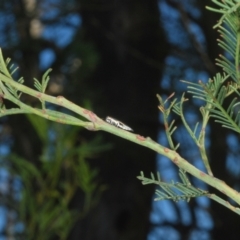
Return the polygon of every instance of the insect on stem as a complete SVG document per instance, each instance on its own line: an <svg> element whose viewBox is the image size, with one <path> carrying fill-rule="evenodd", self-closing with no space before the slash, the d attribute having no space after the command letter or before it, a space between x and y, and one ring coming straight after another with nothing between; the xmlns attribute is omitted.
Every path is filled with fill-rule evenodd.
<svg viewBox="0 0 240 240"><path fill-rule="evenodd" d="M133 129L121 122L113 118L108 116L107 118L106 116L106 122L112 125L127 131L133 131Z"/></svg>

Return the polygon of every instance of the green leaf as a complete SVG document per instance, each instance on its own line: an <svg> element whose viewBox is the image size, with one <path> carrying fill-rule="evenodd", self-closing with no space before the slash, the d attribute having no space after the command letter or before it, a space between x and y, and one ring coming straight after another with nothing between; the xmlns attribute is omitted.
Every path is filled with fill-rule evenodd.
<svg viewBox="0 0 240 240"><path fill-rule="evenodd" d="M160 175L161 174L157 173L157 181L153 173L151 173L151 178L149 178L145 177L143 172L141 170L140 174L137 178L142 181L143 186L144 185L149 184L155 184L159 186L161 188L154 191L157 196L157 198L153 199L156 201L161 200L172 199L170 200L176 201L183 200L188 201L192 198L206 195L208 192L192 186L187 176L185 171L181 169L179 169L179 175L183 183L176 182L176 184L173 180L171 183L166 183L162 181L161 180Z"/></svg>

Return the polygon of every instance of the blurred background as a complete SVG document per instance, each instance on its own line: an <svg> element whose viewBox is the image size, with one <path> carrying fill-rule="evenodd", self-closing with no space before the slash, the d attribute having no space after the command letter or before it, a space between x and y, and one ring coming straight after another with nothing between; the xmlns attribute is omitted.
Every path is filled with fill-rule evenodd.
<svg viewBox="0 0 240 240"><path fill-rule="evenodd" d="M212 28L220 16L206 10L205 5L211 5L210 0L147 0L38 0L0 0L0 44L5 58L10 57L14 65L20 67L14 75L15 80L23 76L27 86L33 87L33 78L40 80L46 69L52 68L47 94L55 96L62 95L78 105L91 110L102 118L111 116L127 124L138 134L147 136L167 146L161 115L158 110L157 93L167 98L174 91L178 97L187 87L179 80L206 81L218 71L214 62L221 50L216 43L217 31ZM178 170L170 161L149 150L104 132L90 132L84 129L57 124L31 115L14 115L0 118L0 239L20 239L121 240L170 240L189 239L193 240L224 239L240 239L239 216L204 197L193 199L189 203L168 201L154 202L154 185L142 186L137 177L142 170L148 176L153 172L159 171L164 181L178 180ZM239 191L239 136L215 124L208 127L206 144L214 175ZM181 143L180 154L196 166L205 171L197 149L182 126L180 121L176 119L178 130L174 140ZM188 122L193 125L201 118L198 111L201 103L190 98L185 110ZM21 99L33 107L40 107L39 101L23 94ZM198 187L214 192L215 191L192 177L191 182ZM51 109L68 112L64 109L48 104ZM15 107L12 103L3 101L7 108Z"/></svg>

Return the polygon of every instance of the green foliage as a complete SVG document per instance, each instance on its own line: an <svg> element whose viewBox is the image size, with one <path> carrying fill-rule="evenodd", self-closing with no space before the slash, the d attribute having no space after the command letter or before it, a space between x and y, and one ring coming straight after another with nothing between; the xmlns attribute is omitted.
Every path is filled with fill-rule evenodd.
<svg viewBox="0 0 240 240"><path fill-rule="evenodd" d="M17 211L19 215L19 221L24 223L25 233L18 234L21 239L51 239L56 236L59 239L67 239L69 233L77 219L85 217L89 210L94 207L106 186L98 184L98 173L96 169L92 169L86 159L94 158L94 156L102 151L109 149L110 145L107 144L103 145L100 138L96 138L90 142L85 141L78 146L75 146L79 135L79 128L67 126L63 127L59 124L53 124L44 119L41 119L41 124L43 128L39 128L39 117L32 115L29 119L35 128L43 143L43 152L40 160L33 163L27 160L14 155L8 156L8 168L16 178L18 176L23 185L21 192L21 198ZM81 210L73 210L68 207L77 191L81 191L84 193L85 199Z"/></svg>
<svg viewBox="0 0 240 240"><path fill-rule="evenodd" d="M180 144L174 145L173 136L177 128L174 124L175 122L172 115L173 112L181 118L182 122L190 136L198 147L201 157L209 175L213 176L206 151L205 144L205 130L211 117L215 122L219 123L224 127L236 132L240 134L240 103L239 99L240 95L240 70L239 66L240 62L240 5L239 1L227 0L228 1L212 0L220 9L209 8L207 9L223 14L217 26L221 37L218 41L225 54L216 59L216 64L222 69L223 73L218 73L206 83L199 81L198 83L182 81L187 84L188 92L192 97L204 101L200 109L202 119L201 123L197 122L193 128L190 126L185 117L184 110L184 105L187 100L184 92L180 100L175 99L171 100L174 94L170 95L165 101L158 95L158 98L160 103L159 108L163 116L166 134L170 148L176 152ZM188 195L195 197L206 194L204 191L197 189L185 182L183 184L175 183L164 183L160 181L160 177L156 180L152 173L151 178L145 178L142 172L140 178L143 184L157 184L161 187L163 191L157 190L158 197L157 200L168 199L172 199L175 201L182 199L189 200ZM176 189L184 194L179 196L172 188ZM180 168L180 177L185 174ZM224 201L219 201L215 195L215 200L223 204Z"/></svg>
<svg viewBox="0 0 240 240"><path fill-rule="evenodd" d="M161 180L160 175L161 174L157 173L157 177L156 179L153 173L151 173L151 178L147 178L145 177L143 172L140 173L141 175L137 177L140 181L141 180L143 185L151 184L155 184L159 186L160 188L155 191L155 192L158 197L154 199L155 201L162 200L168 200L170 199L176 202L180 200L183 200L190 201L190 199L195 197L204 196L208 194L208 192L192 186L187 176L185 171L181 169L179 169L179 175L182 181L182 183L173 181L170 183L166 183L162 181Z"/></svg>
<svg viewBox="0 0 240 240"><path fill-rule="evenodd" d="M199 84L189 83L188 89L191 89L187 92L192 93L194 98L197 98L205 101L206 105L201 108L201 113L205 116L208 112L210 117L214 118L216 122L220 123L223 127L228 128L239 133L240 131L240 124L239 113L238 108L239 102L237 102L237 98L235 97L230 100L230 104L226 107L223 107L224 101L231 95L235 92L239 94L237 90L238 87L237 84L230 82L226 85L223 84L229 76L227 75L222 75L218 74L212 80L210 79L208 83L204 84L201 81Z"/></svg>
<svg viewBox="0 0 240 240"><path fill-rule="evenodd" d="M228 128L239 133L240 131L240 119L238 107L240 103L236 97L229 99L235 92L239 97L240 77L239 65L240 61L239 56L240 51L239 40L240 36L239 31L240 18L239 17L239 11L229 12L231 13L225 12L225 13L222 25L218 27L222 38L219 42L219 46L225 51L225 56L221 55L216 61L218 66L222 67L223 74L219 73L205 84L199 80L199 83L184 82L188 84L188 92L192 94L194 98L198 98L206 102L206 105L201 108L201 112L204 117L209 114L209 117L215 118L215 121L221 123L223 127ZM233 6L233 2L229 5L230 1L226 1L226 6ZM225 102L229 102L230 99L230 103L225 108Z"/></svg>
<svg viewBox="0 0 240 240"><path fill-rule="evenodd" d="M52 70L53 69L49 69L43 74L42 79L42 80L40 83L35 77L34 80L34 86L39 92L44 93L45 93L48 83L50 79L49 74ZM45 109L45 101L42 101L40 98L40 100L42 104L42 109Z"/></svg>
<svg viewBox="0 0 240 240"><path fill-rule="evenodd" d="M222 1L218 0L212 0L212 2L216 4L219 7L217 8L213 8L208 6L206 7L208 10L222 14L222 16L219 21L214 27L216 27L220 26L227 17L233 13L234 13L240 10L239 9L240 4L238 0L226 0Z"/></svg>
<svg viewBox="0 0 240 240"><path fill-rule="evenodd" d="M208 8L223 15L217 25L221 36L219 43L224 52L216 62L222 69L222 73L218 73L206 83L201 82L195 83L184 81L188 86L188 93L203 102L200 111L202 119L192 127L188 122L184 112L184 105L188 100L183 93L181 100L173 99L174 93L164 100L159 96L159 109L162 113L167 137L170 148L161 145L149 138L117 128L104 121L91 111L83 108L69 101L62 96L54 97L44 93L47 87L49 70L44 75L41 83L35 79L36 90L24 86L22 77L19 81L14 81L12 74L16 71L11 67L8 71L9 59L5 63L0 51L0 116L23 113L35 114L29 118L44 146L42 156L36 160L37 165L15 156L11 156L12 169L15 175L19 174L24 186L20 202L19 215L26 227L26 235L22 239L48 239L54 235L65 240L71 227L77 218L83 217L96 202L104 188L96 182L97 171L92 169L86 159L92 158L101 151L108 149L110 145L102 145L101 140L97 138L90 142L82 138L78 148L75 143L79 142L78 131L69 125L82 126L91 131L103 130L133 142L142 146L147 147L166 157L179 167L179 173L182 183L175 182L167 183L162 182L158 173L157 178L152 174L150 178L145 177L143 173L138 177L144 184L156 184L161 188L156 191L157 196L156 200L169 199L177 201L205 195L240 215L240 209L232 205L224 199L192 186L186 175L186 172L215 188L240 205L240 194L224 182L214 177L209 162L205 144L205 131L211 118L224 127L239 133L240 129L239 97L240 79L239 65L240 21L239 2L231 0L222 1L218 0L212 0L220 9ZM198 148L207 172L203 172L191 164L176 152L181 143L174 143L174 135L177 129L173 115L178 115L190 136ZM81 214L67 209L77 189L85 193L85 201ZM41 108L29 106L20 99L21 93L26 94L38 99L42 104ZM45 101L75 113L87 120L83 120L66 113L46 108ZM36 115L43 118L68 125L50 125L44 120L37 119ZM8 100L19 107L6 109L2 100ZM89 60L97 64L97 57ZM44 232L44 236L37 233Z"/></svg>
<svg viewBox="0 0 240 240"><path fill-rule="evenodd" d="M83 218L97 203L106 186L98 184L98 173L96 169L92 169L87 160L93 158L98 154L112 147L108 144L102 144L101 138L97 137L91 141L79 139L79 128L66 125L56 124L50 123L47 119L53 120L62 123L71 123L73 125L84 125L88 128L90 122L85 122L71 115L56 111L53 104L50 109L46 108L45 102L49 102L63 107L69 105L69 110L76 111L76 109L91 119L94 115L89 111L77 106L63 98L56 98L46 95L45 92L49 79L48 75L51 69L44 73L41 82L34 78L34 85L37 91L28 88L23 85L23 78L15 82L12 75L15 70L9 72L8 67L10 60L4 61L0 51L0 74L1 80L5 79L7 82L0 81L1 97L16 104L19 108L6 108L2 100L1 107L0 116L19 113L29 113L28 118L42 143L42 155L32 163L27 160L13 154L6 159L6 165L14 178L18 177L23 185L21 193L21 199L17 201L18 205L17 210L19 218L18 220L24 224L24 233L17 234L20 239L50 239L55 238L62 239L67 239L69 233L77 219ZM23 92L39 99L41 103L41 108L33 108L22 101L20 97ZM82 192L84 197L81 209L74 210L69 208L72 200L78 191ZM36 115L44 116L44 118L40 118Z"/></svg>
<svg viewBox="0 0 240 240"><path fill-rule="evenodd" d="M49 74L52 70L53 69L48 69L44 74L42 77L42 79L41 84L35 77L34 80L34 85L36 89L40 92L44 93L47 87L48 83L50 79Z"/></svg>
<svg viewBox="0 0 240 240"><path fill-rule="evenodd" d="M157 94L157 97L160 103L160 104L158 107L160 111L161 111L163 115L163 118L166 134L170 146L174 151L177 150L180 145L179 143L175 146L174 141L173 143L172 136L173 134L177 128L174 124L176 120L172 120L169 125L169 118L172 110L177 100L178 99L174 99L170 104L168 104L170 99L175 95L173 94L164 101L163 100L161 96Z"/></svg>

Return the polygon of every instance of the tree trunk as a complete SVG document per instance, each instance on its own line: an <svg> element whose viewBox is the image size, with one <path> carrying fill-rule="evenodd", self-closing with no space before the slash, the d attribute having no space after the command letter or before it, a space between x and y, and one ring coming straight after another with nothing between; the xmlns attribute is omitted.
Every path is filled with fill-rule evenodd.
<svg viewBox="0 0 240 240"><path fill-rule="evenodd" d="M92 89L99 90L99 97L94 111L102 117L109 115L124 122L132 128L135 133L157 140L158 130L158 114L156 94L161 92L159 87L163 64L167 51L166 41L160 23L159 8L156 0L142 1L122 1L105 1L101 12L100 8L95 11L82 2L82 9L81 13L85 39L94 43L100 54L100 63L97 70L88 81ZM118 240L146 239L150 227L149 218L154 186L143 187L136 177L142 169L147 175L156 170L155 163L156 153L114 136L104 133L105 140L114 144L114 149L92 163L100 169L101 179L108 187L98 205L85 220L77 223L70 239L99 240ZM99 110L98 106L105 106L104 110Z"/></svg>

